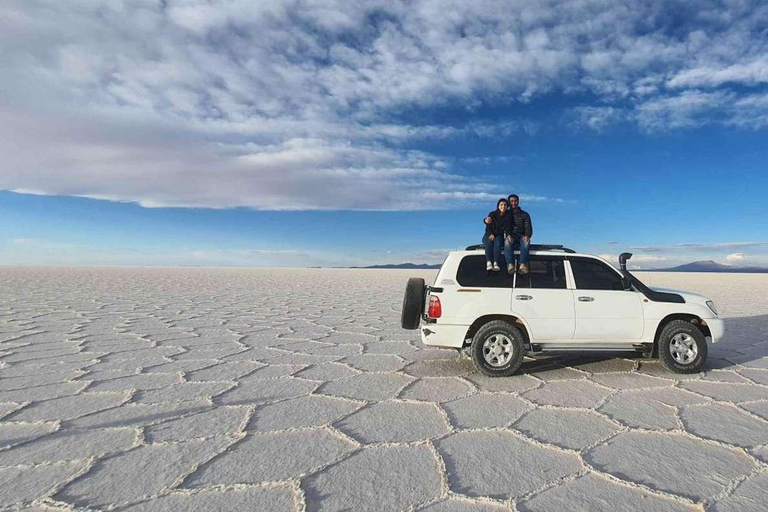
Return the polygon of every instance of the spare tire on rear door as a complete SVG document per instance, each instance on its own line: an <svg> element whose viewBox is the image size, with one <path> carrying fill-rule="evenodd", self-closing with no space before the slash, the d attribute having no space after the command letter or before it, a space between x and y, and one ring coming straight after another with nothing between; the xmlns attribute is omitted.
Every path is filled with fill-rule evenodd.
<svg viewBox="0 0 768 512"><path fill-rule="evenodd" d="M418 329L420 323L420 319L424 309L425 293L424 294L425 282L423 278L410 278L407 284L404 297L401 315L401 324L403 328L411 330Z"/></svg>

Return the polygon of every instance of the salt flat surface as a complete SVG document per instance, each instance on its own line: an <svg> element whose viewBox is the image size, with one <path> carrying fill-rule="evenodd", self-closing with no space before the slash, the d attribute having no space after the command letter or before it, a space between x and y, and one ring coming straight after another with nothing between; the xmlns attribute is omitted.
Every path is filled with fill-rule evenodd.
<svg viewBox="0 0 768 512"><path fill-rule="evenodd" d="M237 511L416 510L442 511L551 510L737 511L764 510L768 489L768 275L642 273L648 284L685 289L712 297L727 320L725 341L711 347L707 371L689 377L665 371L658 362L640 359L574 355L526 360L519 375L493 380L476 373L470 360L454 351L424 348L415 332L399 328L400 309L406 278L421 275L432 281L435 272L351 270L28 268L0 268L0 510Z"/></svg>

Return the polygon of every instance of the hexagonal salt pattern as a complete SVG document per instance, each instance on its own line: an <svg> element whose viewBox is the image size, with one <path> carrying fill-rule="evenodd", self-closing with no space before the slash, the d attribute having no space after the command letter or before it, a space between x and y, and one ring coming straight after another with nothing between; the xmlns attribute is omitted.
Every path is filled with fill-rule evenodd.
<svg viewBox="0 0 768 512"><path fill-rule="evenodd" d="M477 499L455 498L451 498L426 505L418 510L420 512L509 512L510 508L506 503L496 502L489 499Z"/></svg>
<svg viewBox="0 0 768 512"><path fill-rule="evenodd" d="M757 468L755 461L740 451L709 442L681 433L658 433L630 432L621 434L605 443L592 449L585 454L585 460L596 469L621 479L642 484L654 489L670 493L697 501L702 501L718 495Z"/></svg>
<svg viewBox="0 0 768 512"><path fill-rule="evenodd" d="M252 484L268 481L282 481L310 473L333 462L356 447L356 444L326 429L314 429L300 432L282 432L247 435L220 456L204 466L187 479L187 485L193 487L207 487L234 483L243 484Z"/></svg>
<svg viewBox="0 0 768 512"><path fill-rule="evenodd" d="M681 409L680 416L686 430L700 437L719 441L737 446L748 447L757 447L768 443L768 421L751 415L733 405L727 404L713 404L701 406L689 406Z"/></svg>
<svg viewBox="0 0 768 512"><path fill-rule="evenodd" d="M437 458L429 448L423 445L411 447L405 446L373 447L359 452L333 466L308 478L303 485L306 491L307 511L365 510L370 509L385 511L394 511L406 509L419 503L431 500L443 494L441 471Z"/></svg>
<svg viewBox="0 0 768 512"><path fill-rule="evenodd" d="M578 380L574 381L561 381L549 382L537 389L526 392L522 396L538 404L545 405L551 405L565 407L571 407L594 408L608 396L612 393L610 390L585 380Z"/></svg>
<svg viewBox="0 0 768 512"><path fill-rule="evenodd" d="M322 426L353 412L361 407L364 403L336 397L309 395L272 404L257 407L248 428L261 431L282 430L293 428L302 428Z"/></svg>
<svg viewBox="0 0 768 512"><path fill-rule="evenodd" d="M0 267L0 440L0 510L272 510L276 511L405 510L441 512L570 510L731 511L762 510L768 490L768 307L765 295L751 306L758 316L749 317L741 294L727 292L740 275L695 282L690 290L713 297L722 309L742 316L728 319L724 342L710 348L710 363L703 374L674 375L652 359L573 354L526 358L517 376L500 379L479 374L465 353L422 345L418 332L400 329L399 315L405 281L413 271L217 269L45 269ZM654 275L653 285L675 287L675 275Z"/></svg>
<svg viewBox="0 0 768 512"><path fill-rule="evenodd" d="M261 487L241 488L225 490L203 490L198 492L178 491L132 505L121 510L129 512L204 511L229 512L241 512L247 510L255 511L290 512L294 511L297 506L296 494L290 486L285 485L281 487Z"/></svg>
<svg viewBox="0 0 768 512"><path fill-rule="evenodd" d="M582 469L581 461L575 454L540 446L505 430L458 432L436 442L438 450L444 458L450 487L453 491L470 496L486 496L503 499L516 497L555 482Z"/></svg>
<svg viewBox="0 0 768 512"><path fill-rule="evenodd" d="M582 411L554 409L535 409L524 415L520 420L513 424L514 428L529 437L543 442L575 450L581 450L607 438L621 429L620 425L605 418L601 415Z"/></svg>
<svg viewBox="0 0 768 512"><path fill-rule="evenodd" d="M588 510L592 512L613 512L617 510L652 512L693 512L699 509L688 503L673 498L661 497L634 486L624 485L615 481L592 474L587 474L546 490L525 501L518 505L518 510L522 512L540 512L558 510Z"/></svg>
<svg viewBox="0 0 768 512"><path fill-rule="evenodd" d="M760 474L750 478L743 482L735 489L731 495L714 505L711 510L714 512L729 512L758 511L765 508L765 498L768 493L768 474Z"/></svg>
<svg viewBox="0 0 768 512"><path fill-rule="evenodd" d="M502 427L508 425L514 421L531 407L518 397L504 394L479 393L443 404L444 408L447 412L451 422L455 427L467 429L475 428Z"/></svg>
<svg viewBox="0 0 768 512"><path fill-rule="evenodd" d="M405 442L414 442L435 437L449 432L450 428L439 409L434 404L413 403L397 401L375 403L358 411L335 424L337 428L351 437L365 444Z"/></svg>

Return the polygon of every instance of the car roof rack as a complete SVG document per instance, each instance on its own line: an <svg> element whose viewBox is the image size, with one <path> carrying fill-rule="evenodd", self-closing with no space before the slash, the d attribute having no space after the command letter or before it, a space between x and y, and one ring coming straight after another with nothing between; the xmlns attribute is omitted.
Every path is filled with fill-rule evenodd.
<svg viewBox="0 0 768 512"><path fill-rule="evenodd" d="M534 251L562 251L566 253L572 254L577 252L560 244L532 244L529 246L529 250ZM466 247L466 251L475 250L480 250L484 249L484 245L480 244Z"/></svg>

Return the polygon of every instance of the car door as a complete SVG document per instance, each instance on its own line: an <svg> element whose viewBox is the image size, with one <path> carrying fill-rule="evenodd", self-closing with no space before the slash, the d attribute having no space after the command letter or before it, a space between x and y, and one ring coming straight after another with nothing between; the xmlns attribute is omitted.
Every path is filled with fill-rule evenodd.
<svg viewBox="0 0 768 512"><path fill-rule="evenodd" d="M568 290L564 258L555 256L532 256L530 260L529 273L525 275L516 274L514 281L512 299L512 311L524 319L530 329L533 340L538 341L551 340L570 341L574 335L575 322L573 290Z"/></svg>
<svg viewBox="0 0 768 512"><path fill-rule="evenodd" d="M494 272L486 270L486 263L484 255L469 255L462 258L458 266L456 277L457 287L454 295L449 299L446 295L442 304L443 312L443 318L450 318L452 323L459 324L470 324L480 317L489 314L507 314L512 288L512 277L508 275L507 270Z"/></svg>
<svg viewBox="0 0 768 512"><path fill-rule="evenodd" d="M574 340L600 340L604 341L623 340L637 340L642 337L644 325L642 302L640 294L633 290L624 290L620 273L612 267L599 259L588 258L568 257L575 284L575 327Z"/></svg>

